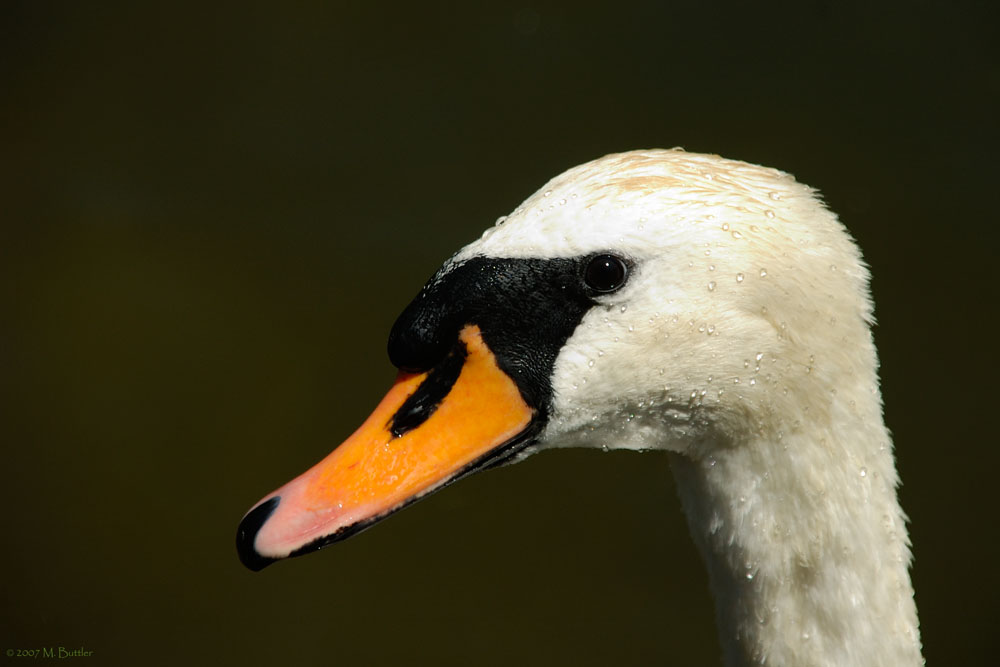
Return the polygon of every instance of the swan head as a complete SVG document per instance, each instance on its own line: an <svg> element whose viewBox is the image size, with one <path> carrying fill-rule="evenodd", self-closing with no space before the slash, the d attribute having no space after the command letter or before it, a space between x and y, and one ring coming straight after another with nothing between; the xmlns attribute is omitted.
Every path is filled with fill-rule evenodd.
<svg viewBox="0 0 1000 667"><path fill-rule="evenodd" d="M874 390L867 270L845 229L813 190L780 171L708 155L658 150L610 155L572 169L552 180L455 257L448 266L476 257L545 257L586 258L605 253L626 259L630 274L619 289L597 296L558 355L553 369L551 415L541 442L550 446L587 444L610 448L663 448L690 453L711 443L724 444L745 429L782 428L777 416L829 410L826 397L846 380L836 374L862 375Z"/></svg>
<svg viewBox="0 0 1000 667"><path fill-rule="evenodd" d="M542 448L576 445L637 449L665 448L696 460L709 460L722 448L738 447L746 433L779 437L800 416L829 421L838 387L862 383L876 393L866 270L850 237L813 191L780 171L679 150L646 150L606 156L560 174L444 264L397 321L390 335L389 355L402 374L365 426L316 467L265 498L243 518L237 540L243 563L256 570L277 559L309 552L355 533L418 498L476 470L516 460Z"/></svg>

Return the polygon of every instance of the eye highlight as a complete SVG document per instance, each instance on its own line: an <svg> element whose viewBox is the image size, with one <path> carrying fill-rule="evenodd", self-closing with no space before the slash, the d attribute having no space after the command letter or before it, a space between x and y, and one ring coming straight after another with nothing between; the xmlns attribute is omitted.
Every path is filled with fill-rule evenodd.
<svg viewBox="0 0 1000 667"><path fill-rule="evenodd" d="M584 269L583 277L586 285L596 292L603 293L613 292L623 286L628 276L628 266L622 258L609 254L600 254L591 258Z"/></svg>

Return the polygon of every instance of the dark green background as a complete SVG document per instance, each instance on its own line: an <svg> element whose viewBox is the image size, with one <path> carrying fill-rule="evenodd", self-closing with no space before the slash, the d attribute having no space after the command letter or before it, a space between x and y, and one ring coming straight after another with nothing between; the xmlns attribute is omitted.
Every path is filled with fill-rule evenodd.
<svg viewBox="0 0 1000 667"><path fill-rule="evenodd" d="M982 664L996 659L997 363L997 37L985 3L530 3L383 4L51 3L4 2L0 12L0 433L2 440L0 665L22 664L3 650L58 645L95 651L86 664L577 665L717 664L719 656L705 574L689 540L664 455L560 451L462 482L344 544L252 575L237 562L233 541L238 519L260 497L314 463L367 416L394 376L383 347L395 316L442 261L558 171L612 151L677 145L778 167L821 189L860 243L873 271L887 423L894 433L916 560L913 572L927 658L937 664Z"/></svg>

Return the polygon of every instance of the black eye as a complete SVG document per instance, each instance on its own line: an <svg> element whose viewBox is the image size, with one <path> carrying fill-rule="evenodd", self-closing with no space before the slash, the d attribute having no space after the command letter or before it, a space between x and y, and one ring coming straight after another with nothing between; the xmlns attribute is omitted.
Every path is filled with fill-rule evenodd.
<svg viewBox="0 0 1000 667"><path fill-rule="evenodd" d="M628 273L628 267L623 259L609 254L601 254L590 259L584 271L584 280L589 287L598 292L605 293L615 291L624 284Z"/></svg>

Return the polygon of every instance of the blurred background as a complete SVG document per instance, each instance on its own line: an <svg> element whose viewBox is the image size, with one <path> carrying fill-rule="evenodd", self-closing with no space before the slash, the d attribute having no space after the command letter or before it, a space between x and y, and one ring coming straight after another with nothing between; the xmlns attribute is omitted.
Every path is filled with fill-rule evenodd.
<svg viewBox="0 0 1000 667"><path fill-rule="evenodd" d="M634 148L679 146L781 168L820 189L859 242L873 270L886 419L894 435L915 556L913 571L926 657L939 665L995 662L997 434L985 419L997 402L996 164L1000 58L987 3L799 2L776 3L584 2L568 3L2 3L0 33L0 483L0 664L17 664L2 650L60 646L94 651L87 664L585 665L720 664L706 573L690 541L664 455L562 450L461 482L347 542L254 575L239 564L234 547L236 524L251 504L322 457L367 416L395 376L384 349L391 322L440 263L555 174L596 156Z"/></svg>

